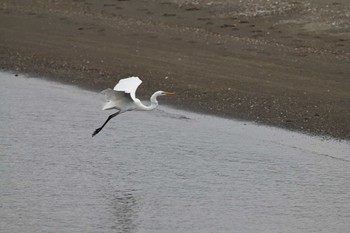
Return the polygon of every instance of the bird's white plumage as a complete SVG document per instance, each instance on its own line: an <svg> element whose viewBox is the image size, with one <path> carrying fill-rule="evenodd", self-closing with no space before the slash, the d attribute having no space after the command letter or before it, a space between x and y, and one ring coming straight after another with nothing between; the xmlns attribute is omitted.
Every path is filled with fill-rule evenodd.
<svg viewBox="0 0 350 233"><path fill-rule="evenodd" d="M103 110L107 110L115 108L121 111L125 111L127 109L132 108L132 107L134 104L133 100L131 99L126 95L125 96L125 92L112 90L113 89L107 89L101 92L104 94L106 99L106 101L103 106L102 109Z"/></svg>
<svg viewBox="0 0 350 233"><path fill-rule="evenodd" d="M135 94L138 87L142 82L138 77L133 76L128 78L122 79L118 82L114 88L115 91L122 91L126 93L130 93L131 96L134 101L136 100Z"/></svg>
<svg viewBox="0 0 350 233"><path fill-rule="evenodd" d="M115 100L119 99L118 98L117 94L116 96L116 91L113 90L109 88L105 90L100 93L105 95L105 97L106 101Z"/></svg>

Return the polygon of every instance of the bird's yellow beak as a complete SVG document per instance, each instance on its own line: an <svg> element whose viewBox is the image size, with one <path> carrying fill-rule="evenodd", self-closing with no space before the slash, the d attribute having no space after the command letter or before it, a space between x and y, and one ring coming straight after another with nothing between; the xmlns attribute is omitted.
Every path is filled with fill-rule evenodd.
<svg viewBox="0 0 350 233"><path fill-rule="evenodd" d="M176 93L174 92L163 92L163 94L168 95L172 95Z"/></svg>

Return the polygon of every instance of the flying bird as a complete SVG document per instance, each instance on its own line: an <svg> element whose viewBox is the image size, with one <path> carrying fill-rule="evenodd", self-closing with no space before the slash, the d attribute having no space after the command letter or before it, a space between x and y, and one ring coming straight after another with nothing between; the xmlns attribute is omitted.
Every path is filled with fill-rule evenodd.
<svg viewBox="0 0 350 233"><path fill-rule="evenodd" d="M130 78L121 79L116 85L113 90L109 88L101 92L106 96L106 102L103 106L102 110L118 110L113 114L111 114L100 128L98 128L93 132L92 137L99 133L110 120L116 116L120 114L125 112L134 110L149 111L155 109L158 105L157 97L159 96L176 94L174 92L156 91L150 98L151 104L148 106L144 105L137 97L136 99L135 93L138 87L142 82L138 77L128 77Z"/></svg>

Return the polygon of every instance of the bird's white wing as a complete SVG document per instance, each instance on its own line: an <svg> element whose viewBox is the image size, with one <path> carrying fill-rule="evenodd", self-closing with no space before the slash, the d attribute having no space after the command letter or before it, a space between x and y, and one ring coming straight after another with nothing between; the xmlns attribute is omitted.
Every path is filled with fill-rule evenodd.
<svg viewBox="0 0 350 233"><path fill-rule="evenodd" d="M130 95L130 93L127 93L123 91L116 91L111 89L107 89L101 92L101 93L105 95L106 101L103 106L102 109L103 110L107 110L115 108L121 110L125 110L129 108L133 105L133 100Z"/></svg>
<svg viewBox="0 0 350 233"><path fill-rule="evenodd" d="M115 91L122 91L126 93L129 93L132 99L134 100L136 99L135 94L136 90L138 87L142 82L138 77L131 77L123 79L122 79L118 82L114 88Z"/></svg>
<svg viewBox="0 0 350 233"><path fill-rule="evenodd" d="M123 97L119 95L121 94L117 94L119 93L115 91L109 88L107 89L102 91L101 94L104 94L105 96L106 101L117 100L121 97Z"/></svg>

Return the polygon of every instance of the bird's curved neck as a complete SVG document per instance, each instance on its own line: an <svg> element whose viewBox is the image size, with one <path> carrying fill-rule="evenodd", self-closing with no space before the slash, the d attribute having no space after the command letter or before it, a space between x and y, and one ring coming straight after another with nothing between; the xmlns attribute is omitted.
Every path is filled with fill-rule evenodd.
<svg viewBox="0 0 350 233"><path fill-rule="evenodd" d="M140 105L139 107L143 110L149 111L155 109L158 105L157 97L158 97L157 93L154 93L150 98L150 100L151 104L147 106L143 104L140 101Z"/></svg>

